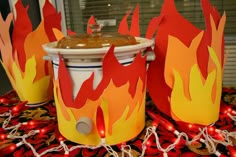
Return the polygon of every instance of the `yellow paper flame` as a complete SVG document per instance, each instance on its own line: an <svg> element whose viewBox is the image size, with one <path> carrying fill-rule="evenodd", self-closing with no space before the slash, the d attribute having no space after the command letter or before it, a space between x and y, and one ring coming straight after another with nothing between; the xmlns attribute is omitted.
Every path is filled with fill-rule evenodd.
<svg viewBox="0 0 236 157"><path fill-rule="evenodd" d="M37 72L36 69L36 61L34 56L32 57L26 61L25 70L25 71L22 75L22 72L15 62L14 61L12 65L13 77L10 77L12 76L8 74L9 78L11 82L14 82L14 88L18 94L18 95L22 101L27 101L33 104L37 103L41 102L47 101L48 99L48 92L47 92L50 83L51 77L49 76L40 77L42 78L39 80L34 82L35 77ZM44 93L41 91L46 91ZM34 91L38 91L37 93ZM42 93L38 93L38 92L42 92ZM31 82L33 83L28 83Z"/></svg>
<svg viewBox="0 0 236 157"><path fill-rule="evenodd" d="M54 81L54 94L57 112L59 127L59 129L63 136L72 141L82 144L96 145L100 143L101 141L100 137L96 128L96 111L99 104L103 110L106 128L106 143L111 145L127 141L133 138L139 134L143 128L145 123L145 91L146 90L142 91L144 84L140 78L137 84L137 90L134 97L131 96L128 91L129 83L124 84L123 86L117 87L115 85L112 81L110 83L104 91L102 95L96 100L87 100L86 104L80 109L72 108L67 107L64 103L61 96L59 83L58 79ZM78 132L75 127L76 123L80 118L85 116L88 117L93 121L93 128L90 134L85 135ZM119 98L125 101L117 101L115 97L119 92L123 94L119 94ZM112 120L115 116L116 120ZM114 115L117 114L117 116Z"/></svg>

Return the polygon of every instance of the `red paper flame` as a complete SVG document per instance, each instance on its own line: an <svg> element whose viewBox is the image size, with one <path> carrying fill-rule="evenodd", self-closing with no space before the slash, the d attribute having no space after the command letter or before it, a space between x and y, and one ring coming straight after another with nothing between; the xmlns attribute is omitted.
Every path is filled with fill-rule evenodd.
<svg viewBox="0 0 236 157"><path fill-rule="evenodd" d="M87 33L90 34L92 33L92 30L89 25L94 24L96 24L96 20L95 20L94 16L91 16L88 21L87 26Z"/></svg>
<svg viewBox="0 0 236 157"><path fill-rule="evenodd" d="M32 32L32 25L27 13L28 9L28 7L24 8L24 7L21 0L20 0L15 4L16 12L17 16L21 18L15 18L14 25L12 35L12 44L14 49L13 52L16 52L18 57L19 65L23 72L24 70L25 72L25 66L26 58L24 50L24 43L25 39L30 32Z"/></svg>
<svg viewBox="0 0 236 157"><path fill-rule="evenodd" d="M137 82L139 78L145 83L146 77L146 66L145 68L146 61L146 57L142 57L141 54L137 54L137 55L132 64L125 66L119 63L117 59L114 54L114 46L111 47L104 57L102 66L103 72L103 77L96 89L93 89L94 74L91 75L82 85L74 101L72 98L72 89L73 87L71 78L62 59L59 54L59 65L58 76L60 84L61 93L62 93L62 97L64 102L68 107L81 108L85 103L88 98L92 100L97 100L110 82L112 80L115 85L119 87L129 82L130 86L129 87L129 92L133 98L135 94ZM145 89L143 86L143 90ZM139 68L139 70L136 69Z"/></svg>
<svg viewBox="0 0 236 157"><path fill-rule="evenodd" d="M61 14L56 12L58 11L55 9L57 8L53 8L55 7L48 1L50 0L46 0L43 8L43 12L44 22L45 30L47 34L50 41L55 41L57 40L54 34L52 29L54 28L58 28L56 29L61 30Z"/></svg>
<svg viewBox="0 0 236 157"><path fill-rule="evenodd" d="M134 10L134 14L133 12L131 23L130 30L128 29L128 25L127 20L129 15L131 11L127 12L127 13L123 18L120 23L119 27L118 32L122 34L129 34L133 36L139 37L140 35L139 20L139 5L137 5Z"/></svg>
<svg viewBox="0 0 236 157"><path fill-rule="evenodd" d="M90 77L82 84L81 89L78 93L74 101L73 102L72 94L73 96L72 90L71 90L73 86L71 78L69 72L68 72L64 63L61 55L59 53L59 59L60 63L59 65L58 76L59 76L61 80L60 83L61 89L64 89L60 92L62 92L62 97L66 105L73 107L80 108L84 105L91 92L93 92L93 84L94 74L92 73Z"/></svg>

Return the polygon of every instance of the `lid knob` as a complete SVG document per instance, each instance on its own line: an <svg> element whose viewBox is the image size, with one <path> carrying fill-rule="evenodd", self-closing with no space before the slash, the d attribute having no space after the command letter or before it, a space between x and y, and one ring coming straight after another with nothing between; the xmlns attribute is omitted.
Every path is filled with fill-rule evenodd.
<svg viewBox="0 0 236 157"><path fill-rule="evenodd" d="M103 25L101 24L90 24L88 25L90 29L91 29L93 34L96 33L94 34L99 33L100 33L102 28L103 28Z"/></svg>

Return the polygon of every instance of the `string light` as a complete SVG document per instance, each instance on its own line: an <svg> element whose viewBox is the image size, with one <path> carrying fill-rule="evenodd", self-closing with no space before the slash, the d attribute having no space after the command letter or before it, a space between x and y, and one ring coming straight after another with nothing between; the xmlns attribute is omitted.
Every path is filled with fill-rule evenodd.
<svg viewBox="0 0 236 157"><path fill-rule="evenodd" d="M60 143L64 150L64 155L65 157L69 156L69 150L67 146L64 142L65 141L60 141Z"/></svg>
<svg viewBox="0 0 236 157"><path fill-rule="evenodd" d="M5 140L7 137L7 135L5 134L0 134L0 136L1 140Z"/></svg>
<svg viewBox="0 0 236 157"><path fill-rule="evenodd" d="M234 121L236 121L236 116L231 114L228 112L227 115Z"/></svg>
<svg viewBox="0 0 236 157"><path fill-rule="evenodd" d="M217 150L214 154L218 157L228 157L226 155L222 154L218 151Z"/></svg>
<svg viewBox="0 0 236 157"><path fill-rule="evenodd" d="M59 136L58 138L58 142L59 140L60 142L65 140L66 139L62 136Z"/></svg>
<svg viewBox="0 0 236 157"><path fill-rule="evenodd" d="M234 146L229 145L228 147L227 145L227 148L231 157L236 157L236 147Z"/></svg>
<svg viewBox="0 0 236 157"><path fill-rule="evenodd" d="M236 111L235 111L230 107L226 105L222 105L221 108L221 113L224 113L220 116L228 116L228 117L232 119L230 120L236 121Z"/></svg>
<svg viewBox="0 0 236 157"><path fill-rule="evenodd" d="M21 102L12 108L12 113L17 113L23 110L24 106L25 107L27 103L27 101L23 101L25 102Z"/></svg>
<svg viewBox="0 0 236 157"><path fill-rule="evenodd" d="M45 128L41 129L40 128L40 133L43 134L46 132Z"/></svg>
<svg viewBox="0 0 236 157"><path fill-rule="evenodd" d="M145 147L143 147L144 150L151 145L152 141L150 139L151 136L154 135L156 139L156 141L158 141L158 137L156 133L156 129L160 122L162 124L167 124L165 125L168 131L175 131L173 133L177 135L178 137L172 145L170 145L165 149L162 148L158 142L156 142L157 148L163 151L163 156L168 156L168 151L169 151L174 148L176 144L178 144L180 139L183 135L186 139L186 135L182 133L180 133L176 130L174 128L172 124L161 117L162 118L158 119L162 121L153 120L151 128L151 132L148 136L146 142L144 139ZM2 134L0 135L1 139L10 138L22 138L24 142L20 142L15 145L11 145L11 147L9 147L7 152L9 153L13 151L18 147L25 143L27 145L31 147L33 146L26 142L25 138L26 138L37 133L45 133L50 131L46 128L48 127L45 127L39 130L33 130L32 132L22 136L16 137L18 136L7 136L6 134ZM53 151L58 151L64 148L64 156L69 156L70 149L68 149L64 142L65 138L63 136L59 136L60 146L54 148L46 151L46 152ZM101 111L103 110L99 110L97 115L100 116L100 120L99 120L98 124L101 124L99 128L104 131L105 129L104 120L102 112ZM118 156L118 155L110 146L105 144L105 142L102 142L102 143L98 148L102 146L111 154L113 154L113 156ZM19 123L19 124L33 126L40 122L33 121L28 122ZM220 131L218 129L217 131L211 126L207 127L206 126L206 130L214 132ZM124 143L121 150L126 153L130 156L131 152L124 149ZM221 157L225 156L216 150L214 154L215 154L220 157ZM36 152L34 149L35 148L31 148L35 155L38 156L42 156ZM99 132L102 133L101 137L105 138L105 134L103 132ZM80 146L80 148L84 148L88 147L91 148L88 146ZM200 141L202 142L206 142L205 140L201 138ZM11 114L4 113L6 114L3 115L9 115L11 118ZM191 128L194 126L190 125L188 126ZM5 118L8 119L10 118Z"/></svg>
<svg viewBox="0 0 236 157"><path fill-rule="evenodd" d="M219 143L219 141L216 141L216 140L211 137L213 136L209 136L207 130L209 129L206 127L202 129L200 129L200 133L197 135L191 135L194 137L192 141L190 141L190 143L194 142L198 140L201 142L205 144L209 152L214 154L219 157L228 157L218 151L217 149L216 151L216 148L213 142ZM200 136L202 136L206 139L204 139ZM215 131L217 132L217 128Z"/></svg>
<svg viewBox="0 0 236 157"><path fill-rule="evenodd" d="M193 138L190 142L186 134L175 129L174 125L166 119L161 116L150 111L147 111L149 115L153 120L152 125L146 129L146 133L145 137L143 141L142 149L142 153L140 157L144 156L146 149L152 145L154 140L156 141L156 145L159 150L163 152L163 156L167 157L170 150L174 149L176 145L180 142L181 137L185 137L184 138L187 144L194 141L198 140L206 144L208 149L212 151L216 156L220 157L224 157L225 155L216 150L211 148L211 142L220 143L227 146L229 152L232 157L234 156L236 157L236 152L235 147L232 146L232 142L231 138L236 139L236 132L229 132L226 130L221 130L217 129L212 125L202 128L198 126L191 124L185 124L190 130L197 131L201 131L196 135L192 135ZM52 131L54 128L50 126L42 127L38 130L32 130L25 134L17 136L16 133L20 127L26 127L28 131L30 127L31 128L35 128L41 126L45 126L49 121L39 121L33 120L26 122L19 123L13 126L8 126L12 118L23 110L28 108L26 106L27 102L18 102L12 109L4 113L0 113L0 117L6 117L2 124L2 128L0 128L0 139L3 140L10 139L21 140L18 143L10 145L4 149L0 150L1 155L6 154L11 154L17 148L23 145L27 145L32 151L35 156L40 157L50 152L59 151L64 150L64 156L68 157L71 151L81 148L97 149L103 146L111 156L118 157L118 154L113 150L111 146L105 143L105 124L103 112L100 106L97 108L97 112L96 119L97 129L101 138L101 143L95 147L84 145L78 145L74 146L69 149L65 143L66 139L62 135L58 135L57 138L60 144L57 146L46 150L40 154L37 153L35 149L30 143L25 139L38 133L42 135ZM158 136L156 130L159 124L163 125L167 130L173 132L177 137L173 142L173 143L164 149L160 145ZM125 143L122 143L121 146L122 157L127 156L132 156L131 147ZM235 116L236 112L230 108L225 108L223 113L231 118ZM0 103L16 102L17 101L10 101L1 97L0 99ZM191 133L187 134L191 136Z"/></svg>
<svg viewBox="0 0 236 157"><path fill-rule="evenodd" d="M121 144L121 151L122 157L126 157L125 156L126 153L129 157L133 157L131 150L131 147L124 142Z"/></svg>
<svg viewBox="0 0 236 157"><path fill-rule="evenodd" d="M5 104L9 104L10 101L8 101L10 100L3 97L0 98L0 103Z"/></svg>
<svg viewBox="0 0 236 157"><path fill-rule="evenodd" d="M205 143L209 151L217 156L222 157L226 156L225 155L220 153L221 152L217 151L213 142L213 141L216 142L216 140L211 136L210 135L218 135L218 139L220 138L222 141L222 137L224 137L221 133L220 135L218 130L218 133L219 134L216 134L216 130L213 126L213 124L211 125L202 129L199 127L200 132L198 135L194 135L190 133L188 134L193 136L193 140L189 142L187 134L183 133L183 135L185 138L187 144L191 143L195 141L200 140L200 142ZM175 135L179 137L181 133L174 129L173 125L168 121L159 115L156 114L151 111L147 111L147 112L151 118L152 118L156 121L160 122L167 130L172 131ZM188 128L196 130L197 127L191 124L188 124ZM167 153L167 151L163 150L163 156L168 156ZM227 109L227 113L231 112L231 110L229 109ZM222 143L226 146L229 145L222 142L220 143ZM234 134L234 139L236 139L236 137ZM156 135L158 134L154 133L155 136L158 136ZM159 146L156 147L160 150ZM202 136L206 139L204 139L200 136ZM158 139L157 137L156 141ZM229 136L228 134L227 136ZM231 136L232 138L232 135ZM219 144L219 141L218 142ZM174 144L173 145L174 147Z"/></svg>
<svg viewBox="0 0 236 157"><path fill-rule="evenodd" d="M2 156L7 156L13 153L15 150L17 148L24 144L23 142L19 142L15 144L10 144L10 145L0 150L1 157Z"/></svg>
<svg viewBox="0 0 236 157"><path fill-rule="evenodd" d="M19 100L15 99L9 99L5 97L0 97L0 103L5 104L5 105L8 104L14 104L19 102Z"/></svg>
<svg viewBox="0 0 236 157"><path fill-rule="evenodd" d="M219 133L222 139L213 139L215 142L223 144L224 146L233 145L233 141L230 139L236 139L236 132L229 132L226 130L222 130L216 129L216 132L218 135Z"/></svg>
<svg viewBox="0 0 236 157"><path fill-rule="evenodd" d="M226 114L232 112L232 108L230 106L223 104L221 106L221 113Z"/></svg>
<svg viewBox="0 0 236 157"><path fill-rule="evenodd" d="M152 126L157 128L159 124L160 123L156 120L153 120L152 122Z"/></svg>
<svg viewBox="0 0 236 157"><path fill-rule="evenodd" d="M147 141L145 144L147 147L150 147L152 143L152 141L148 140Z"/></svg>
<svg viewBox="0 0 236 157"><path fill-rule="evenodd" d="M40 130L40 135L43 135L48 133L54 130L54 128L49 125L50 126L45 127L41 129Z"/></svg>
<svg viewBox="0 0 236 157"><path fill-rule="evenodd" d="M189 129L192 129L193 125L191 124L188 125Z"/></svg>
<svg viewBox="0 0 236 157"><path fill-rule="evenodd" d="M166 129L170 131L175 131L175 129L173 125L167 120L161 116L152 112L153 111L147 110L148 115L153 119L158 122L162 125L166 127L164 128L168 128Z"/></svg>

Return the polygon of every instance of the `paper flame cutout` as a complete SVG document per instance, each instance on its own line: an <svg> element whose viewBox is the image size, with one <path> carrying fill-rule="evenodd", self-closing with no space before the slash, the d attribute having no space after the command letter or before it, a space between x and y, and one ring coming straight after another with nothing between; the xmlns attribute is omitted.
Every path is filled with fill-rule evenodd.
<svg viewBox="0 0 236 157"><path fill-rule="evenodd" d="M139 5L136 5L136 6L133 13L131 20L130 31L128 27L129 27L127 21L129 14L130 16L131 11L128 11L126 15L125 15L121 21L119 26L118 31L121 34L127 34L138 37L140 36L139 20Z"/></svg>
<svg viewBox="0 0 236 157"><path fill-rule="evenodd" d="M94 16L91 16L88 21L87 26L87 32L88 34L92 34L92 30L89 25L91 25L96 24L96 20L95 20Z"/></svg>
<svg viewBox="0 0 236 157"><path fill-rule="evenodd" d="M139 53L131 64L124 66L119 63L114 54L114 47L112 46L104 57L102 67L103 77L96 89L93 89L94 74L92 73L91 75L82 85L75 100L72 99L72 83L68 72L60 56L58 79L54 81L54 94L58 117L59 127L62 134L67 138L78 143L95 145L100 142L100 137L96 128L96 114L98 106L100 106L103 112L105 124L106 143L111 144L117 144L129 140L137 135L144 127L145 115L146 76L146 57L142 57ZM94 125L92 132L88 135L82 135L75 130L75 122L82 117L88 117L92 120Z"/></svg>
<svg viewBox="0 0 236 157"><path fill-rule="evenodd" d="M155 46L156 60L150 64L148 74L148 80L147 82L149 91L152 98L155 103L160 110L178 121L184 121L184 122L208 125L218 120L222 85L224 45L224 36L223 32L226 18L225 14L221 17L216 9L212 7L207 0L203 0L201 1L206 23L206 30L202 31L194 26L180 15L176 9L173 0L165 0L159 17L156 17L149 23L156 26L149 26L150 30L148 30L147 37L151 37L156 30Z"/></svg>
<svg viewBox="0 0 236 157"><path fill-rule="evenodd" d="M46 1L43 9L44 18L36 29L37 30L32 31L32 26L29 18L27 13L28 7L24 8L22 4L21 0L20 0L15 4L17 16L14 22L14 26L12 34L12 44L11 39L9 32L10 24L13 19L12 13L10 13L5 22L1 17L0 21L1 33L1 37L0 46L2 58L2 63L4 68L13 87L16 91L22 101L27 101L31 104L43 102L52 99L52 77L53 75L51 63L43 60L43 56L47 53L43 50L41 45L49 42L54 40L55 38L52 31L52 28L56 28L60 29L60 16L53 7L52 4Z"/></svg>

